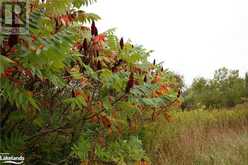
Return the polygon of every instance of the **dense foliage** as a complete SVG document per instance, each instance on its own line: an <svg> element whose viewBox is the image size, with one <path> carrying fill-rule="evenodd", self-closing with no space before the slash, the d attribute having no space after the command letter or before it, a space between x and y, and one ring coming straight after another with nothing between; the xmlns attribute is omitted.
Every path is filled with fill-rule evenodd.
<svg viewBox="0 0 248 165"><path fill-rule="evenodd" d="M168 108L179 103L179 92L180 83L175 75L154 62L150 63L147 58L151 52L140 46L132 45L131 41L124 42L123 38L118 39L113 29L100 34L94 21L100 19L97 15L83 11L82 8L94 2L94 0L72 0L46 1L30 0L30 35L1 35L0 62L1 86L0 90L1 108L0 117L1 145L0 152L23 154L26 164L131 164L138 161L145 163L150 161L143 148L143 133L149 123L155 121L162 113L165 118L169 119ZM84 23L92 23L91 27L86 27Z"/></svg>
<svg viewBox="0 0 248 165"><path fill-rule="evenodd" d="M183 104L183 108L198 108L203 106L208 109L211 108L232 107L243 102L247 101L248 95L247 96L248 90L248 74L246 74L245 78L240 78L238 70L229 70L226 68L221 68L215 72L213 79L208 80L204 78L200 78L194 79L191 87L185 91L184 96L185 94L185 99Z"/></svg>

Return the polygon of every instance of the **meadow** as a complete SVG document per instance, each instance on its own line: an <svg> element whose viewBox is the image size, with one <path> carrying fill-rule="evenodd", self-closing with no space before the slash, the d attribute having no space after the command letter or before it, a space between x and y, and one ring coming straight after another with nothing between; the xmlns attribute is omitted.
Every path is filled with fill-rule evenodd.
<svg viewBox="0 0 248 165"><path fill-rule="evenodd" d="M148 128L152 129L146 135L145 147L152 159L152 164L163 165L237 165L248 165L248 105L241 105L231 109L223 109L207 111L205 110L197 110L181 112L182 111L175 111L171 112L172 117L172 121L168 122L162 119L151 127Z"/></svg>

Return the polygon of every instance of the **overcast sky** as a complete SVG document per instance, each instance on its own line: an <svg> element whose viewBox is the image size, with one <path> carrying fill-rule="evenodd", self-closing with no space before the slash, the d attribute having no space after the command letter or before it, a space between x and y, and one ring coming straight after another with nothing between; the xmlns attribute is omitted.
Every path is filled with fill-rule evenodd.
<svg viewBox="0 0 248 165"><path fill-rule="evenodd" d="M124 36L125 39L131 39L134 43L144 45L144 47L155 51L151 56L159 61L164 61L164 66L184 76L187 84L191 83L194 77L203 76L210 79L215 69L225 66L231 69L239 69L242 75L248 70L248 0L151 0L98 0L98 3L92 5L85 10L96 13L102 17L102 21L96 22L100 31L104 31L110 28L116 27L118 36Z"/></svg>

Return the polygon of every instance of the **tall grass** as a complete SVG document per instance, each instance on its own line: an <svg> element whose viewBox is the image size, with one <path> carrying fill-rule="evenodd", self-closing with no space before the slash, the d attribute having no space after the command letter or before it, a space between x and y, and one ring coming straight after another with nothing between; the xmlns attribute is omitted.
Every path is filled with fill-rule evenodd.
<svg viewBox="0 0 248 165"><path fill-rule="evenodd" d="M162 119L150 127L145 136L145 146L151 158L154 165L248 165L248 107L241 107L230 110L226 110L224 109L220 110L206 111L200 110L184 112L173 112L172 115L174 120L169 123Z"/></svg>

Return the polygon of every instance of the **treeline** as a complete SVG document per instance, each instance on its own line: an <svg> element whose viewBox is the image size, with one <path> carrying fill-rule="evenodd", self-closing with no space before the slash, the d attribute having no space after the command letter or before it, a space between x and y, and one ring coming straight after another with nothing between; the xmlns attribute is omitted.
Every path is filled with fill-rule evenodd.
<svg viewBox="0 0 248 165"><path fill-rule="evenodd" d="M206 79L201 77L195 79L190 87L183 92L184 100L182 104L182 109L192 109L201 108L208 109L215 108L232 107L239 104L246 102L248 97L248 73L245 74L245 78L240 77L238 70L230 70L224 67L216 70L212 79Z"/></svg>

